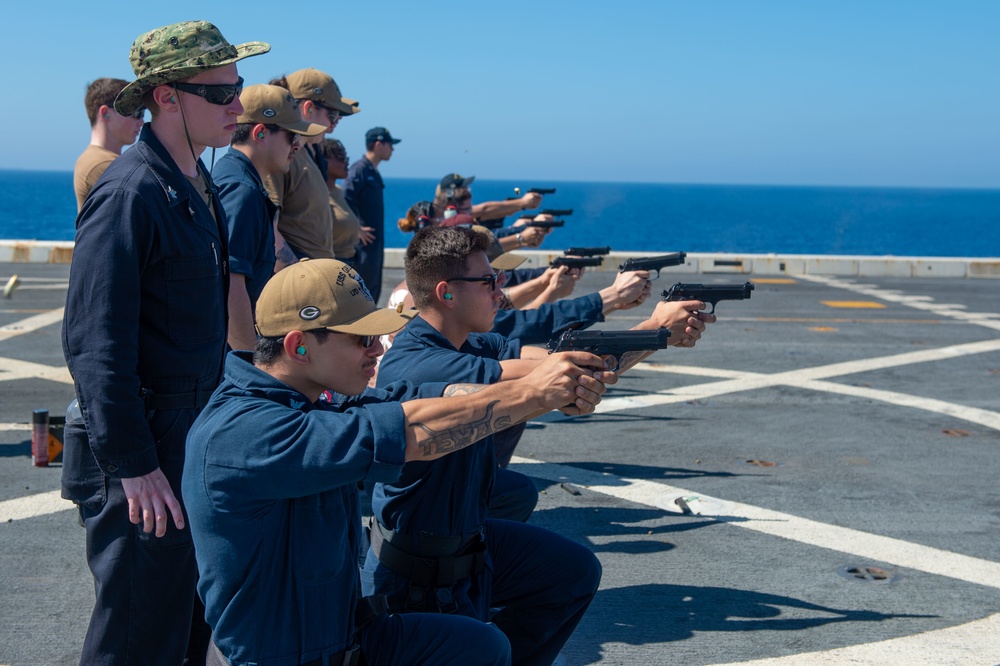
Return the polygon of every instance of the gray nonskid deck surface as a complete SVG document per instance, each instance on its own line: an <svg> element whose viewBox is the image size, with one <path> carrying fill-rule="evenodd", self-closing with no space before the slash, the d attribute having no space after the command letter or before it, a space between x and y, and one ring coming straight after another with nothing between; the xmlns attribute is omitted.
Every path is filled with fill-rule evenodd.
<svg viewBox="0 0 1000 666"><path fill-rule="evenodd" d="M532 521L590 546L605 567L601 590L565 651L566 664L841 664L1000 664L1000 502L995 483L1000 474L1000 303L997 279L790 277L759 279L751 301L720 303L719 320L695 349L662 351L620 379L595 415L573 419L551 414L529 424L513 466L533 477L543 494ZM35 468L30 463L28 422L33 408L60 414L74 393L61 356L59 312L64 302L68 266L0 263L0 285L17 272L22 283L11 299L0 299L0 648L0 664L76 664L94 595L84 556L84 536L71 505L58 499L59 467ZM650 313L653 303L609 317L603 328L629 328ZM743 281L744 276L664 275L655 285L657 291L677 280L700 282ZM612 273L586 274L577 294L606 286ZM401 277L391 270L384 293ZM692 513L682 514L678 496Z"/></svg>

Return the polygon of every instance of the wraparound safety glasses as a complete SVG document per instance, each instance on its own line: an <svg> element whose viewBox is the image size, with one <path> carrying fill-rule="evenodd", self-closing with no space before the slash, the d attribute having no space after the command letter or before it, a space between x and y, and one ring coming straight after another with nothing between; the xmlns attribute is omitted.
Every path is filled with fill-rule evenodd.
<svg viewBox="0 0 1000 666"><path fill-rule="evenodd" d="M169 84L177 90L185 92L204 98L208 102L215 105L228 105L242 92L243 88L244 79L240 76L236 84L198 84L174 82Z"/></svg>
<svg viewBox="0 0 1000 666"><path fill-rule="evenodd" d="M474 283L477 282L488 285L491 291L495 289L498 281L498 274L496 273L491 274L493 275L480 277L458 277L445 280L447 282L459 281L460 282L470 282Z"/></svg>

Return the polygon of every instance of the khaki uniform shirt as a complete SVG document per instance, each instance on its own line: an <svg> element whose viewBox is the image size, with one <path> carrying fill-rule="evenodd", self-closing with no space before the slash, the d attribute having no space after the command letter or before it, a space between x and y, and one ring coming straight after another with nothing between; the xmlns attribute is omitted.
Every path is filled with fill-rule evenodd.
<svg viewBox="0 0 1000 666"><path fill-rule="evenodd" d="M346 202L343 191L339 186L334 185L329 194L329 199L334 219L333 232L333 242L334 254L337 259L349 259L355 256L359 238L360 222Z"/></svg>
<svg viewBox="0 0 1000 666"><path fill-rule="evenodd" d="M76 161L74 171L74 189L76 197L78 213L81 208L87 196L94 185L107 168L119 155L100 146L90 144Z"/></svg>
<svg viewBox="0 0 1000 666"><path fill-rule="evenodd" d="M329 200L329 192L324 178L307 149L303 148L296 153L288 173L278 178L269 176L263 182L273 202L280 207L278 229L288 244L297 252L311 258L333 258L333 215Z"/></svg>

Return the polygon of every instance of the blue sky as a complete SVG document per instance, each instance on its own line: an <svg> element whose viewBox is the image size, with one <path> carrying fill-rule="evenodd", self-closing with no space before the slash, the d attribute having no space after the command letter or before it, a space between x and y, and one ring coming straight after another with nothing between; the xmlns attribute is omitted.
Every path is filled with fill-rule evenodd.
<svg viewBox="0 0 1000 666"><path fill-rule="evenodd" d="M710 1L593 2L577 0L429 3L418 2L234 3L171 1L102 4L58 1L6 3L0 35L0 69L7 84L0 107L0 125L7 129L0 168L69 170L90 136L82 102L86 83L101 75L133 79L127 56L132 40L143 31L180 20L205 19L214 22L231 42L268 40L272 53L239 63L248 84L308 66L332 73L346 96L359 100L363 112L342 122L336 132L353 159L362 155L364 130L380 124L404 140L383 172L386 176L438 178L449 171L535 183L570 180L698 183L1000 188L1000 3L989 0L828 2ZM22 107L11 92L19 80L32 89Z"/></svg>

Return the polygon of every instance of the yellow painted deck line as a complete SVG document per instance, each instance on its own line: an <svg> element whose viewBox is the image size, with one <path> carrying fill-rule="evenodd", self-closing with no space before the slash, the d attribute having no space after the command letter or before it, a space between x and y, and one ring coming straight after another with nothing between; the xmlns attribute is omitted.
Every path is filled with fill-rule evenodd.
<svg viewBox="0 0 1000 666"><path fill-rule="evenodd" d="M887 307L883 304L872 301L826 301L820 301L820 303L828 307L834 308L857 309L883 309Z"/></svg>

